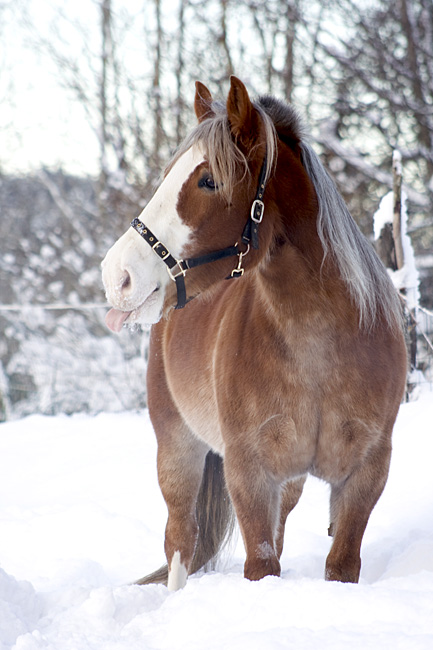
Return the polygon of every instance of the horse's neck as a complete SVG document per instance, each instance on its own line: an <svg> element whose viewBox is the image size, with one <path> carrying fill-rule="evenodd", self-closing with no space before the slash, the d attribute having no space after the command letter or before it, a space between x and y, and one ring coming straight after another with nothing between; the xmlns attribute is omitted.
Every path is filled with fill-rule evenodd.
<svg viewBox="0 0 433 650"><path fill-rule="evenodd" d="M301 255L300 260L308 266L312 272L320 273L323 260L323 248L317 230L318 200L313 184L300 160L289 147L281 145L279 151L277 171L267 190L276 212L270 215L274 237L279 243L272 260L278 263L291 265L296 254Z"/></svg>
<svg viewBox="0 0 433 650"><path fill-rule="evenodd" d="M316 240L311 233L310 245L304 240L298 240L299 245L295 246L292 242L286 242L271 254L267 258L258 271L257 280L268 309L274 312L277 318L295 317L298 321L302 320L307 321L317 317L326 320L332 319L330 312L345 310L349 300L347 292L337 270L330 259L323 264L323 250L316 234Z"/></svg>

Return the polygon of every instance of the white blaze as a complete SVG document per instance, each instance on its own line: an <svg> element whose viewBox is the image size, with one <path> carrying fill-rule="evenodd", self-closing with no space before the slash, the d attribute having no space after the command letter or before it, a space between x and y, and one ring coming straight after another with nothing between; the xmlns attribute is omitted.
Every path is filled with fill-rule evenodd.
<svg viewBox="0 0 433 650"><path fill-rule="evenodd" d="M164 300L165 288L170 281L165 265L138 233L131 227L113 246L108 252L102 264L102 277L108 302L115 308L107 316L107 325L116 331L120 329L127 313L129 322L153 323L159 321ZM193 171L204 159L201 149L195 146L182 155L167 175L151 200L141 214L139 218L168 249L175 258L180 258L185 247L192 234L191 230L182 220L177 211L178 198L183 185Z"/></svg>

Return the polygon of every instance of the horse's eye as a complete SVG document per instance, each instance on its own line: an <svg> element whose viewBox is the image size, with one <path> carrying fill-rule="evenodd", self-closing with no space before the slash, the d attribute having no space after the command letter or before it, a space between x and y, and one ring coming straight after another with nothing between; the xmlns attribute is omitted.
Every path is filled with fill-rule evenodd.
<svg viewBox="0 0 433 650"><path fill-rule="evenodd" d="M202 177L198 183L199 187L203 187L210 190L214 190L213 191L217 189L217 186L212 176L211 175L207 175Z"/></svg>

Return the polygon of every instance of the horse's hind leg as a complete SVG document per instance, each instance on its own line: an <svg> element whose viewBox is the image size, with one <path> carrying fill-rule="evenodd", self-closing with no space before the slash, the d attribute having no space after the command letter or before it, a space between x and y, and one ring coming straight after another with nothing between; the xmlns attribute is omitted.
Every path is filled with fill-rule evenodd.
<svg viewBox="0 0 433 650"><path fill-rule="evenodd" d="M283 550L285 525L288 516L293 509L297 504L302 493L306 478L306 476L297 479L289 481L283 486L282 491L280 509L280 519L276 542L277 557L280 558Z"/></svg>
<svg viewBox="0 0 433 650"><path fill-rule="evenodd" d="M361 566L360 552L363 535L371 513L385 486L388 474L391 451L390 444L384 442L382 448L373 450L364 462L342 484L332 486L331 495L331 526L333 538L333 543L326 562L325 576L327 580L358 583Z"/></svg>

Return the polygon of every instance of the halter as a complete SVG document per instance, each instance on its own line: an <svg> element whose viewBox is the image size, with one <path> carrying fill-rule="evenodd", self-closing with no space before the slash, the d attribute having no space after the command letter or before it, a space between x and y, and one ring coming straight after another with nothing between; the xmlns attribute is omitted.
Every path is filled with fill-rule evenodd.
<svg viewBox="0 0 433 650"><path fill-rule="evenodd" d="M139 218L134 218L130 224L151 247L158 256L166 265L169 276L176 283L177 295L177 303L175 309L182 309L193 297L187 300L185 282L186 272L190 269L235 255L239 257L237 266L226 279L232 279L242 277L244 273L242 263L243 257L250 251L250 246L254 249L259 249L258 228L263 219L264 209L263 197L266 185L265 180L267 168L267 157L265 153L260 173L258 187L255 198L252 204L249 217L242 233L241 242L247 247L245 251L240 250L238 242L232 246L196 257L178 260L174 258L166 246L161 242L155 236Z"/></svg>

